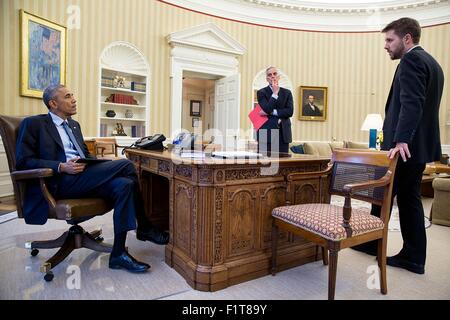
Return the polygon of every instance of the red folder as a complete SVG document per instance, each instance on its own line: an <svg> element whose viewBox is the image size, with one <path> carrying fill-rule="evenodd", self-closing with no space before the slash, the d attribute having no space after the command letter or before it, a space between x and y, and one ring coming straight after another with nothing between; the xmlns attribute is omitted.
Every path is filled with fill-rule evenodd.
<svg viewBox="0 0 450 320"><path fill-rule="evenodd" d="M253 110L248 115L252 123L255 130L259 130L260 127L268 120L268 116L266 115L260 115L260 112L263 111L259 104L257 104Z"/></svg>

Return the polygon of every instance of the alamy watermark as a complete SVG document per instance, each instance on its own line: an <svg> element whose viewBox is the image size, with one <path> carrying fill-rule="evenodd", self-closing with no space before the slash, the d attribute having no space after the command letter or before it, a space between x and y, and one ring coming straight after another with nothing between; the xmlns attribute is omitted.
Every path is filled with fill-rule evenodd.
<svg viewBox="0 0 450 320"><path fill-rule="evenodd" d="M375 289L379 290L380 288L380 283L379 266L376 264L372 265L369 265L367 268L366 273L370 275L369 276L367 279L366 284L367 288L371 290Z"/></svg>
<svg viewBox="0 0 450 320"><path fill-rule="evenodd" d="M72 30L76 29L77 30L81 29L81 10L79 6L77 5L70 5L69 7L68 5L66 12L68 15L66 23L68 30Z"/></svg>

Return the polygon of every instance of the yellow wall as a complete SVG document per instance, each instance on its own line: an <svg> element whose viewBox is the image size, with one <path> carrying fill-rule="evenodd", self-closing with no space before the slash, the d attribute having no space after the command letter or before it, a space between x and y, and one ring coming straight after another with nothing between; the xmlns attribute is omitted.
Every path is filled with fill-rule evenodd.
<svg viewBox="0 0 450 320"><path fill-rule="evenodd" d="M360 127L367 113L384 113L384 105L397 62L391 62L383 47L383 35L379 33L327 33L292 31L250 25L207 16L171 6L154 0L135 0L131 1L115 0L1 0L0 5L0 62L0 114L27 115L47 112L41 100L19 96L19 10L22 9L55 22L65 25L68 17L66 10L69 5L79 5L81 10L81 29L68 30L67 84L74 90L78 100L79 110L76 118L81 122L85 137L97 134L96 121L98 106L99 57L103 48L113 41L123 40L132 43L141 50L148 60L151 69L150 98L150 132L162 132L169 135L170 123L170 111L169 46L165 37L170 33L208 22L213 22L243 45L247 51L240 59L241 85L241 126L246 129L250 126L247 116L252 104L252 81L257 72L268 65L276 65L286 72L296 88L303 85L328 87L328 114L326 122L297 121L298 105L293 120L294 140L312 140L349 139L362 141L367 140L368 133L360 131ZM450 126L444 124L450 120L448 84L449 78L450 24L424 28L421 45L438 60L444 70L446 81L440 114L442 144L450 144ZM298 88L293 92L295 104L298 104L298 92Z"/></svg>

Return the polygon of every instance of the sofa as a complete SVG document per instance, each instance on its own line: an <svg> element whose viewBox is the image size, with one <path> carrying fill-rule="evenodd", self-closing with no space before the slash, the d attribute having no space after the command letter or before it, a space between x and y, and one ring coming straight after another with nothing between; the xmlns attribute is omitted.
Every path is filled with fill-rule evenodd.
<svg viewBox="0 0 450 320"><path fill-rule="evenodd" d="M368 143L364 143L348 141L294 141L289 145L291 153L307 154L311 155L331 157L332 153L335 148L341 148L364 149L368 149Z"/></svg>
<svg viewBox="0 0 450 320"><path fill-rule="evenodd" d="M432 186L434 190L434 197L432 206L431 219L433 224L437 224L446 226L450 226L450 177L437 177L432 181Z"/></svg>

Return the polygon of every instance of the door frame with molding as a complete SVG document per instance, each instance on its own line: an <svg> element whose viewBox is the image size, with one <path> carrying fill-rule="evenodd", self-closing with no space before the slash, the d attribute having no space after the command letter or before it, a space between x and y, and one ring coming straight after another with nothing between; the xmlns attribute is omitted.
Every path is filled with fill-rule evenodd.
<svg viewBox="0 0 450 320"><path fill-rule="evenodd" d="M171 85L171 97L170 101L171 109L171 120L170 135L172 136L181 130L182 126L182 102L183 72L188 71L224 77L239 73L239 62L238 57L245 53L245 48L230 36L212 22L169 34L167 40L171 47L171 67L170 71Z"/></svg>

